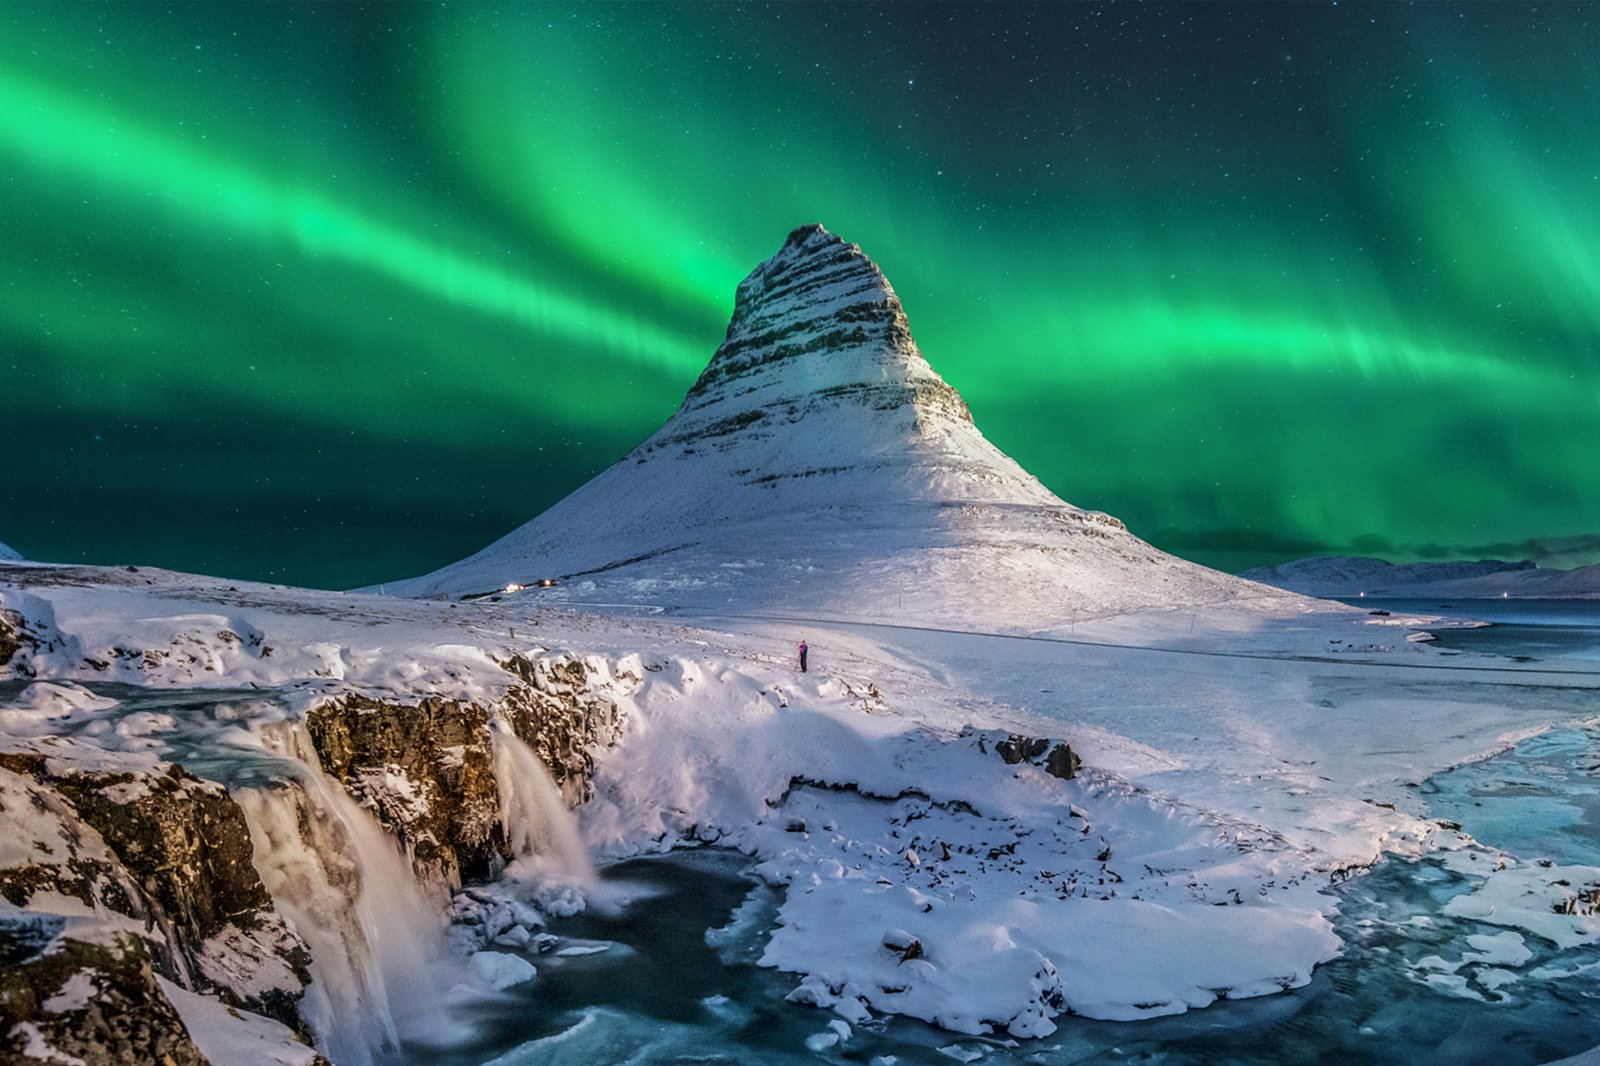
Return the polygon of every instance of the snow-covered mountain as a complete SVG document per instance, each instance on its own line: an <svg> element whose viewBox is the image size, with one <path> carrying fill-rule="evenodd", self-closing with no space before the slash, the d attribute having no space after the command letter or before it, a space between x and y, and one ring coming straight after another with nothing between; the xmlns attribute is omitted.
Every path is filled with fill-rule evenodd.
<svg viewBox="0 0 1600 1066"><path fill-rule="evenodd" d="M0 541L0 562L23 561L23 556L19 553L4 543Z"/></svg>
<svg viewBox="0 0 1600 1066"><path fill-rule="evenodd" d="M561 599L645 603L731 611L778 607L812 616L976 623L1038 630L1063 627L1073 619L1200 603L1289 598L1160 552L1128 532L1119 519L1065 503L983 437L961 398L920 355L894 289L870 258L817 224L792 231L780 250L741 282L726 338L673 417L630 454L546 512L473 556L420 578L386 586L391 595L462 595L555 578L561 585L538 595Z"/></svg>
<svg viewBox="0 0 1600 1066"><path fill-rule="evenodd" d="M1572 598L1600 597L1600 563L1568 570L1541 568L1531 561L1482 560L1395 564L1364 557L1314 557L1271 567L1254 568L1239 575L1243 578L1313 596L1412 596Z"/></svg>

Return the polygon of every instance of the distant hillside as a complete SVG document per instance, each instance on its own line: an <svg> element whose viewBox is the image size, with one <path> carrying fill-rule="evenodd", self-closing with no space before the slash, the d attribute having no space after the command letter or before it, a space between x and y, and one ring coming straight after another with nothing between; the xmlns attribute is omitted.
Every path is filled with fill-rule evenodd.
<svg viewBox="0 0 1600 1066"><path fill-rule="evenodd" d="M1364 557L1314 557L1276 566L1254 568L1239 575L1246 579L1308 595L1347 598L1361 595L1405 597L1416 596L1551 598L1600 598L1600 563L1569 570L1541 568L1531 561L1482 560L1396 564Z"/></svg>

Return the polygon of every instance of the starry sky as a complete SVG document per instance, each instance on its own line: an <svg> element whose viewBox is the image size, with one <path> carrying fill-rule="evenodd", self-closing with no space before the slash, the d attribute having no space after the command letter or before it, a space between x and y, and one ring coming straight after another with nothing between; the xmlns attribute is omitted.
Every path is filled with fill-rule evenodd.
<svg viewBox="0 0 1600 1066"><path fill-rule="evenodd" d="M983 432L1069 502L1114 513L1156 546L1227 570L1325 552L1407 559L1500 556L1571 566L1600 558L1600 7L1585 4L934 5L73 3L0 4L0 423L10 468L0 483L0 539L36 559L144 564L325 587L348 587L425 572L473 551L539 512L623 455L670 414L722 339L738 280L803 222L820 221L876 259L901 296L923 354L966 397Z"/></svg>

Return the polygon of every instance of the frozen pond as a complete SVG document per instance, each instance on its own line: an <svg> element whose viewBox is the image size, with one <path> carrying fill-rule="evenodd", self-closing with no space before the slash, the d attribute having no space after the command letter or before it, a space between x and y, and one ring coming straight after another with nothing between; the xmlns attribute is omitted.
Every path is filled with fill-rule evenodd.
<svg viewBox="0 0 1600 1066"><path fill-rule="evenodd" d="M1578 659L1600 662L1600 600L1470 599L1448 600L1368 598L1344 601L1371 610L1388 610L1398 613L1421 613L1470 618L1492 623L1482 628L1438 630L1436 646L1453 650L1512 657L1524 662L1557 659Z"/></svg>

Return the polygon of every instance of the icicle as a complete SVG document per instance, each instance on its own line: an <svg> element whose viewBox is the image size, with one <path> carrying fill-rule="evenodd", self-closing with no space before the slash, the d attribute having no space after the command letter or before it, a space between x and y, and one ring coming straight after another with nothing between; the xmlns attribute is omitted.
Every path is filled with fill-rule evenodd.
<svg viewBox="0 0 1600 1066"><path fill-rule="evenodd" d="M510 872L553 880L587 893L598 883L598 876L579 834L575 820L546 767L531 748L498 719L491 730L496 781L500 799L500 823L519 867Z"/></svg>
<svg viewBox="0 0 1600 1066"><path fill-rule="evenodd" d="M338 1066L370 1066L375 1052L398 1047L402 1037L444 1037L447 1027L440 999L450 984L442 914L425 896L407 859L374 818L323 772L303 724L277 723L262 731L264 745L298 764L293 780L270 786L237 789L235 796L249 823L257 868L275 903L311 948L313 978L301 1011L317 1035L319 1047Z"/></svg>

